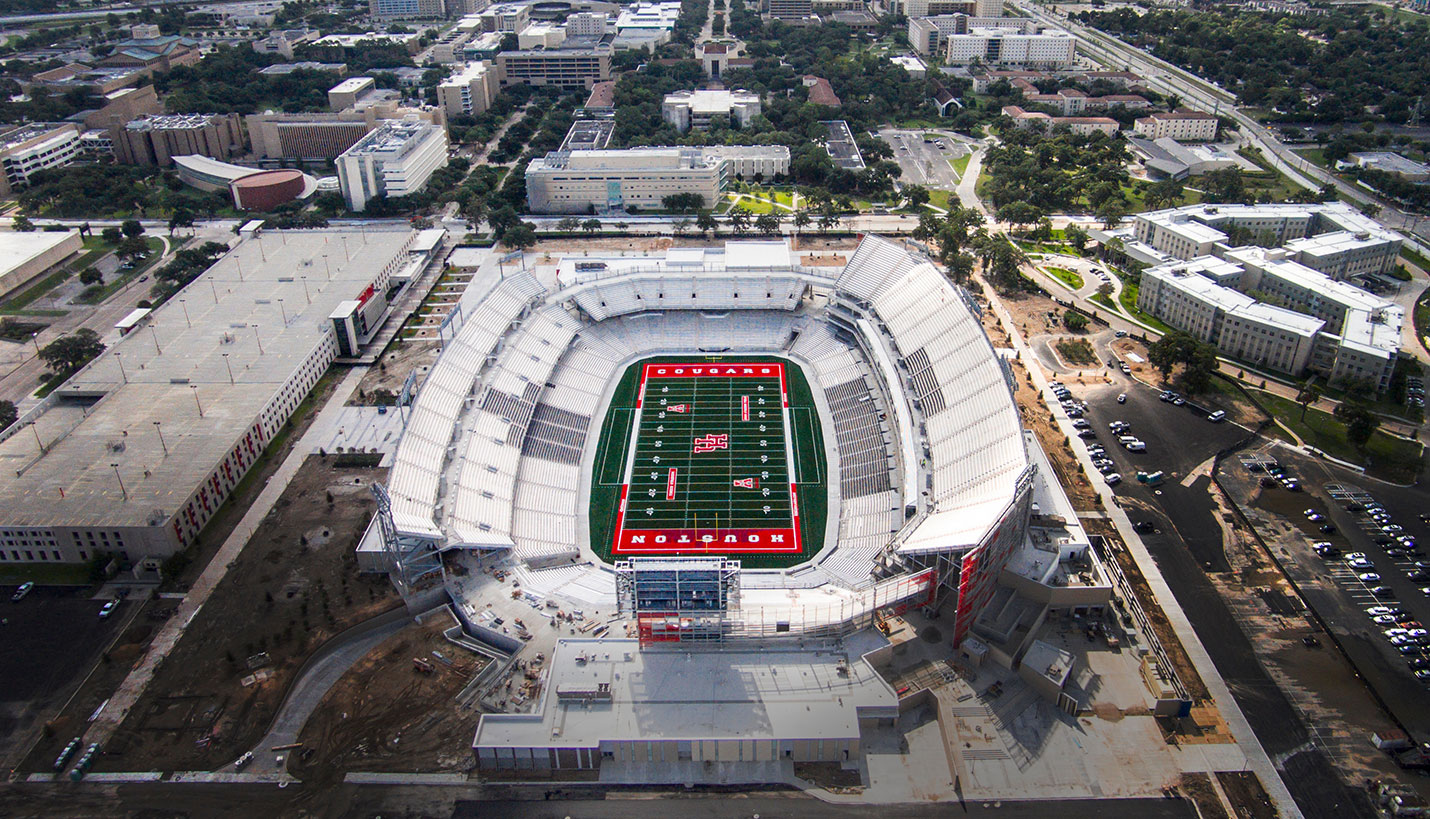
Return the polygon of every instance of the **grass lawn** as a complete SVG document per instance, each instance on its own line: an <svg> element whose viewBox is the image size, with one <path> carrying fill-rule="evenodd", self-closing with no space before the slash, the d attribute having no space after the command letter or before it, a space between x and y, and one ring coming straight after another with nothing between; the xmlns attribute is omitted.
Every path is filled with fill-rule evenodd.
<svg viewBox="0 0 1430 819"><path fill-rule="evenodd" d="M1123 287L1119 295L1119 302L1124 312L1152 328L1160 333L1165 334L1172 331L1171 327L1155 317L1140 310L1137 306L1137 302L1139 291L1139 285L1127 278L1122 278Z"/></svg>
<svg viewBox="0 0 1430 819"><path fill-rule="evenodd" d="M1082 289L1084 285L1084 280L1078 273L1058 267L1049 266L1043 269L1055 278L1075 291Z"/></svg>
<svg viewBox="0 0 1430 819"><path fill-rule="evenodd" d="M1243 177L1248 201L1253 198L1262 199L1268 194L1273 201L1283 201L1290 196L1305 190L1269 165L1261 153L1243 148L1236 151L1239 155L1255 163L1262 171L1256 172L1244 172Z"/></svg>
<svg viewBox="0 0 1430 819"><path fill-rule="evenodd" d="M729 210L733 210L736 205L755 215L767 214L775 211L774 205L767 201L746 197L737 199L735 195L727 194L727 200L729 203Z"/></svg>
<svg viewBox="0 0 1430 819"><path fill-rule="evenodd" d="M1056 342L1057 351L1064 361L1073 365L1089 365L1098 363L1096 353L1086 339L1069 339Z"/></svg>
<svg viewBox="0 0 1430 819"><path fill-rule="evenodd" d="M1430 335L1430 290L1426 290L1416 302L1413 312L1413 319L1417 335L1422 346L1430 350L1430 342L1426 342Z"/></svg>
<svg viewBox="0 0 1430 819"><path fill-rule="evenodd" d="M951 192L944 190L929 189L929 204L946 211L949 209L952 196Z"/></svg>
<svg viewBox="0 0 1430 819"><path fill-rule="evenodd" d="M1118 308L1109 297L1101 293L1097 293L1090 297L1090 301L1091 301L1115 312L1117 312Z"/></svg>
<svg viewBox="0 0 1430 819"><path fill-rule="evenodd" d="M18 314L31 303L45 295L69 278L74 273L67 268L63 268L51 274L4 303L0 308L0 313L13 314Z"/></svg>
<svg viewBox="0 0 1430 819"><path fill-rule="evenodd" d="M26 581L33 581L39 586L90 586L90 568L88 564L59 564L29 563L24 565L16 564L0 565L0 585L17 585Z"/></svg>
<svg viewBox="0 0 1430 819"><path fill-rule="evenodd" d="M1420 443L1397 438L1378 431L1372 436L1364 452L1359 451L1345 438L1345 426L1330 414L1312 409L1305 412L1305 420L1301 421L1301 406L1292 401L1273 394L1257 391L1256 398L1279 421L1294 431L1305 443L1339 459L1365 466L1368 472L1374 476L1399 483L1407 483L1414 480L1420 469L1423 448Z"/></svg>
<svg viewBox="0 0 1430 819"><path fill-rule="evenodd" d="M1402 247L1400 257L1413 264L1428 274L1430 274L1430 260L1413 249L1408 247Z"/></svg>
<svg viewBox="0 0 1430 819"><path fill-rule="evenodd" d="M973 155L970 153L955 159L949 160L950 164L958 175L960 179L962 179Z"/></svg>
<svg viewBox="0 0 1430 819"><path fill-rule="evenodd" d="M1324 155L1324 148L1315 147L1313 148L1295 148L1293 151L1315 165L1326 168L1330 168Z"/></svg>

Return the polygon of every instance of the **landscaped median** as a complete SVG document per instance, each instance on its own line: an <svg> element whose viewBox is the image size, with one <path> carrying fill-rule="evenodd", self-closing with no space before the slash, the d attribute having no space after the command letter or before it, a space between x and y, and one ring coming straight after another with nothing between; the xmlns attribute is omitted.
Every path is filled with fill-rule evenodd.
<svg viewBox="0 0 1430 819"><path fill-rule="evenodd" d="M1085 283L1081 275L1073 271L1068 270L1064 268L1052 266L1040 267L1041 271L1042 270L1076 292L1082 289Z"/></svg>

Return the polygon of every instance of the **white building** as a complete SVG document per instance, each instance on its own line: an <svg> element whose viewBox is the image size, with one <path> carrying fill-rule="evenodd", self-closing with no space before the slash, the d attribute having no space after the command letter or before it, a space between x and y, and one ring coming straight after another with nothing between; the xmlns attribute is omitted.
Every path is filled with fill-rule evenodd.
<svg viewBox="0 0 1430 819"><path fill-rule="evenodd" d="M927 71L926 65L916 57L907 55L903 55L890 58L893 63L903 68L909 73L911 78L916 80L920 80L925 78Z"/></svg>
<svg viewBox="0 0 1430 819"><path fill-rule="evenodd" d="M504 3L490 6L481 13L480 17L484 31L516 34L523 30L529 25L531 18L531 8L529 4L521 3Z"/></svg>
<svg viewBox="0 0 1430 819"><path fill-rule="evenodd" d="M962 13L941 13L933 15L909 15L908 28L908 37L910 44L918 53L931 56L942 54L945 49L947 37L956 34L968 34L972 28L989 29L1002 29L1018 33L1030 33L1037 30L1026 18L972 17Z"/></svg>
<svg viewBox="0 0 1430 819"><path fill-rule="evenodd" d="M1187 260L1206 255L1225 256L1234 244L1252 243L1264 246L1286 245L1299 262L1338 279L1390 270L1398 254L1404 238L1343 203L1241 205L1237 204L1196 205L1139 214L1132 218L1136 239L1152 249L1176 259ZM1233 233L1248 238L1252 242L1236 242Z"/></svg>
<svg viewBox="0 0 1430 819"><path fill-rule="evenodd" d="M724 146L707 148L655 147L620 150L589 150L551 153L531 161L526 170L528 206L532 213L567 213L614 212L629 208L650 209L662 207L664 197L685 193L699 194L707 208L713 206L723 194L730 180L739 176L752 179L757 173L769 176L788 173L790 156L786 146Z"/></svg>
<svg viewBox="0 0 1430 819"><path fill-rule="evenodd" d="M447 164L448 139L444 128L424 121L405 120L386 122L360 140L336 159L337 173L341 190L350 209L359 212L365 209L369 200L379 196L397 197L417 192L423 188L433 172Z"/></svg>
<svg viewBox="0 0 1430 819"><path fill-rule="evenodd" d="M676 0L662 0L662 2L637 2L623 9L616 19L615 27L618 32L637 29L672 31L680 14L681 3Z"/></svg>
<svg viewBox="0 0 1430 819"><path fill-rule="evenodd" d="M1404 315L1401 307L1294 261L1286 250L1246 247L1225 252L1225 259L1203 257L1158 265L1142 272L1138 307L1175 327L1217 346L1219 352L1250 364L1297 377L1311 371L1326 376L1331 382L1364 381L1378 391L1388 390L1398 354Z"/></svg>
<svg viewBox="0 0 1430 819"><path fill-rule="evenodd" d="M4 169L0 181L0 196L9 195L13 190L28 186L31 176L40 171L70 164L83 150L80 126L67 124L37 124L21 126L0 134L0 168Z"/></svg>
<svg viewBox="0 0 1430 819"><path fill-rule="evenodd" d="M499 91L499 81L495 67L490 63L485 61L463 64L450 76L439 84L437 89L438 103L449 116L461 114L479 114L488 110Z"/></svg>
<svg viewBox="0 0 1430 819"><path fill-rule="evenodd" d="M1217 137L1218 121L1216 116L1207 113L1183 110L1172 112L1163 112L1155 113L1137 119L1134 124L1134 133L1151 140L1169 138L1179 141L1213 141Z"/></svg>
<svg viewBox="0 0 1430 819"><path fill-rule="evenodd" d="M568 16L565 26L567 37L600 37L606 34L609 21L608 15L594 12L577 12Z"/></svg>
<svg viewBox="0 0 1430 819"><path fill-rule="evenodd" d="M707 128L715 115L728 115L731 125L746 127L762 112L759 94L742 90L697 90L675 92L666 96L662 106L663 119L683 132L695 128Z"/></svg>
<svg viewBox="0 0 1430 819"><path fill-rule="evenodd" d="M1430 181L1430 165L1414 161L1394 152L1357 152L1350 154L1346 162L1337 163L1338 167L1355 167L1380 171L1398 175L1411 182L1423 182Z"/></svg>
<svg viewBox="0 0 1430 819"><path fill-rule="evenodd" d="M969 27L966 33L955 33L944 36L944 51L945 63L951 65L967 65L978 62L984 65L1012 65L1045 68L1064 68L1072 66L1076 59L1075 40L1068 31L1057 29L1029 30L1035 28L1030 25L1020 30L987 26Z"/></svg>
<svg viewBox="0 0 1430 819"><path fill-rule="evenodd" d="M523 50L527 50L540 48L547 49L556 48L566 41L567 31L562 26L545 22L533 22L526 27L518 34L518 47Z"/></svg>

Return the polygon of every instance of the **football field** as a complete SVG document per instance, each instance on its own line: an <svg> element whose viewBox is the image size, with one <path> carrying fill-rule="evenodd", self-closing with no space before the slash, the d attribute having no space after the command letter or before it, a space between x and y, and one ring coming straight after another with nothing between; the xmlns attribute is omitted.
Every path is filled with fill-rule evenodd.
<svg viewBox="0 0 1430 819"><path fill-rule="evenodd" d="M785 366L780 362L750 363L647 363L641 372L611 552L616 556L712 552L727 554L800 552L799 498L792 467L794 461Z"/></svg>

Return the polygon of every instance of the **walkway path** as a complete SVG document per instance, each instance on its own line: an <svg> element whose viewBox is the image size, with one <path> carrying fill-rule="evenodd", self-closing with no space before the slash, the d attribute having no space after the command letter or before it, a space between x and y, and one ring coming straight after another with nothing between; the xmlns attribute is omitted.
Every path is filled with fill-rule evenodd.
<svg viewBox="0 0 1430 819"><path fill-rule="evenodd" d="M362 380L368 368L354 367L347 373L305 434L293 447L288 456L271 477L251 507L209 562L173 615L165 623L153 640L144 656L134 667L109 700L107 707L85 734L84 742L106 744L147 688L159 666L169 655L187 627L225 576L230 566L282 494L302 464L320 441L315 437L324 432Z"/></svg>

